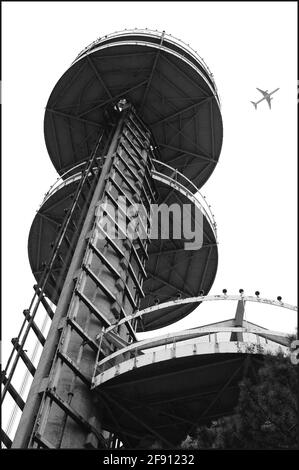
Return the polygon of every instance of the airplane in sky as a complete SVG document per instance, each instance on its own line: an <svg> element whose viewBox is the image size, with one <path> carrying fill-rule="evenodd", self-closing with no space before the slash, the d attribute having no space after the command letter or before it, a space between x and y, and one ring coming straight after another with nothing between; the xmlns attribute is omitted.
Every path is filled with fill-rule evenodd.
<svg viewBox="0 0 299 470"><path fill-rule="evenodd" d="M263 97L262 99L256 102L251 101L251 102L254 106L256 110L257 109L257 105L264 100L266 100L268 104L270 109L271 109L271 100L274 98L271 98L271 95L275 93L275 92L279 90L279 88L278 88L273 91L269 93L268 94L268 90L264 91L258 88L257 89L258 91L262 93Z"/></svg>

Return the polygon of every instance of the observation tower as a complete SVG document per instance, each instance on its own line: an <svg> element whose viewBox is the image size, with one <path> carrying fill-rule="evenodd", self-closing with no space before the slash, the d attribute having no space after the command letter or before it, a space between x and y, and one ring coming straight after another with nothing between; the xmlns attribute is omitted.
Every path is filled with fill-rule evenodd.
<svg viewBox="0 0 299 470"><path fill-rule="evenodd" d="M32 223L28 243L29 261L36 280L34 296L29 308L24 311L25 320L19 336L13 340L13 351L3 375L4 397L7 391L23 412L13 441L4 431L1 438L8 448L131 448L146 447L152 443L169 448L175 447L196 424L231 412L237 400L239 380L250 370L249 351L243 337L244 332L272 341L274 345L287 345L286 335L275 333L244 321L244 303L256 298L240 296L208 296L216 274L218 257L216 225L209 206L198 191L211 175L218 161L222 143L222 123L218 93L213 76L204 62L189 46L167 34L145 29L115 33L99 39L83 50L55 86L46 105L44 128L47 150L59 177L46 195ZM162 328L183 318L206 300L236 300L237 312L232 320L139 341L136 334ZM158 219L159 238L151 237L153 219L152 204L180 207L189 205L195 230L202 230L202 242L199 248L186 249L186 237L162 237L163 219ZM26 403L11 383L20 358L33 378ZM131 207L142 206L145 210L143 219L139 216L135 236L131 238L115 216L115 211L122 214L122 222L131 223L136 214L125 212L119 200L125 200ZM37 368L24 349L29 333L34 334L43 348ZM46 338L36 320L40 305L52 321ZM122 237L113 237L106 230L107 221L114 225ZM217 333L229 334L225 342L217 341ZM261 352L256 349L257 357L250 367L257 366ZM273 300L272 305L292 307ZM196 224L198 214L202 224Z"/></svg>

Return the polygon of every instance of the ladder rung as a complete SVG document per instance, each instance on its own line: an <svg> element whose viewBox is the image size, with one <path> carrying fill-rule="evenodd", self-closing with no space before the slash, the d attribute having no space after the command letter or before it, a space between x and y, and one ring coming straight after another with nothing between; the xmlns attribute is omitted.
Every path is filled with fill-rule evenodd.
<svg viewBox="0 0 299 470"><path fill-rule="evenodd" d="M131 275L133 279L134 283L138 290L141 297L144 298L145 296L145 295L140 284L138 280L135 272L131 264L132 263L129 263L128 268Z"/></svg>
<svg viewBox="0 0 299 470"><path fill-rule="evenodd" d="M140 237L137 237L137 240L143 254L143 256L146 260L150 257L149 256L146 249L141 240ZM145 243L147 243L147 240L149 239L145 239ZM136 249L135 246L134 248Z"/></svg>
<svg viewBox="0 0 299 470"><path fill-rule="evenodd" d="M134 204L128 196L124 191L113 178L109 178L111 182L118 191L119 192L127 199L130 206L133 206ZM105 191L105 192L107 196L111 199L113 198L106 188ZM146 212L147 221L150 222L150 219L148 213ZM146 199L146 201L150 210L150 203L148 199Z"/></svg>
<svg viewBox="0 0 299 470"><path fill-rule="evenodd" d="M25 406L25 402L24 401L12 384L10 382L7 387L7 389L10 394L15 402L21 410L23 410ZM2 371L2 375L1 379L4 386L6 385L8 381L4 371Z"/></svg>
<svg viewBox="0 0 299 470"><path fill-rule="evenodd" d="M133 112L130 116L130 118L135 125L143 135L145 139L148 139L148 134L147 136L148 130L145 125L141 120L139 116L138 115L134 113L133 115ZM138 125L135 121L135 118L137 122L138 120Z"/></svg>
<svg viewBox="0 0 299 470"><path fill-rule="evenodd" d="M115 276L120 277L120 275L116 269L106 258L103 254L103 253L99 251L95 245L94 246L92 242L89 242L89 245L96 255L102 262Z"/></svg>
<svg viewBox="0 0 299 470"><path fill-rule="evenodd" d="M144 277L145 279L147 276L147 274L143 265L140 258L134 245L132 245L133 253L140 269L141 270Z"/></svg>
<svg viewBox="0 0 299 470"><path fill-rule="evenodd" d="M113 301L115 302L116 301L115 297L112 293L98 277L84 264L83 263L82 268L86 273L92 280L97 286L99 288Z"/></svg>
<svg viewBox="0 0 299 470"><path fill-rule="evenodd" d="M1 429L1 442L3 442L3 443L7 449L10 449L12 445L12 441L4 431L5 430Z"/></svg>
<svg viewBox="0 0 299 470"><path fill-rule="evenodd" d="M141 146L139 147L144 147L144 140L143 142L141 136L138 136L131 126L131 124L129 120L126 124L126 126L133 135L135 139L138 143ZM135 129L136 131L136 126Z"/></svg>
<svg viewBox="0 0 299 470"><path fill-rule="evenodd" d="M86 333L81 327L75 320L71 318L67 318L67 322L88 345L96 352L98 351L98 344L88 335Z"/></svg>
<svg viewBox="0 0 299 470"><path fill-rule="evenodd" d="M32 321L30 326L34 332L42 346L44 346L46 340L42 333L34 321ZM28 322L30 321L32 317L31 318L30 311L28 310L24 310L23 313L26 318Z"/></svg>
<svg viewBox="0 0 299 470"><path fill-rule="evenodd" d="M143 161L144 162L141 152L132 141L129 137L124 134L122 136L129 144L136 154L140 157L141 161Z"/></svg>
<svg viewBox="0 0 299 470"><path fill-rule="evenodd" d="M105 234L105 238L109 244L121 257L126 257L121 249L114 241L104 230L99 224L98 228Z"/></svg>
<svg viewBox="0 0 299 470"><path fill-rule="evenodd" d="M120 193L126 198L130 206L133 206L133 203L126 193L124 191L113 178L110 178L110 180L111 182L118 191ZM111 200L115 201L115 200L107 188L105 190L106 196L110 198Z"/></svg>
<svg viewBox="0 0 299 470"><path fill-rule="evenodd" d="M116 208L116 209L120 211L129 223L130 223L133 221L133 217L130 218L126 212L118 205L118 203L113 196L109 193L107 189L105 189L106 196L110 199ZM138 223L140 223L144 231L146 231L146 228L145 228L141 218L139 216L138 219ZM132 206L133 205L130 200L124 192L123 191L124 196L128 199L129 204ZM147 220L148 222L148 219Z"/></svg>
<svg viewBox="0 0 299 470"><path fill-rule="evenodd" d="M153 200L155 200L154 192L151 186L150 180L151 181L153 185L153 181L151 175L151 171L149 167L148 162L147 162L140 168L144 169L143 168L145 169L143 177L145 180L147 187L148 185L149 192ZM123 147L126 152L126 153L131 159L134 158L125 147ZM142 187L142 191L146 196L147 197L146 191L145 191L144 187ZM150 158L148 155L148 159L150 160ZM121 155L120 158L122 158Z"/></svg>
<svg viewBox="0 0 299 470"><path fill-rule="evenodd" d="M103 230L101 226L98 227L100 228L105 235L105 238L110 245L118 254L124 258L125 258L125 256L123 252L120 248L108 234ZM133 252L140 269L141 269L144 278L145 276L146 278L147 274L144 267L141 262L136 250L133 249Z"/></svg>
<svg viewBox="0 0 299 470"><path fill-rule="evenodd" d="M130 189L133 194L136 194L136 189L128 179L125 175L123 171L117 166L114 167L114 168L119 175L126 184ZM122 158L120 157L119 157L120 159Z"/></svg>
<svg viewBox="0 0 299 470"><path fill-rule="evenodd" d="M22 359L27 368L33 377L37 369L34 366L26 353L20 345L17 340L17 338L13 338L11 341L14 347L17 351L20 351L20 356Z"/></svg>
<svg viewBox="0 0 299 470"><path fill-rule="evenodd" d="M56 449L56 447L46 439L42 436L41 435L40 433L36 432L33 436L33 440L37 442L39 445L45 449Z"/></svg>
<svg viewBox="0 0 299 470"><path fill-rule="evenodd" d="M121 159L122 162L130 174L131 174L132 178L136 179L136 178L138 174L136 172L136 168L135 171L132 169L125 159L121 156L119 152L118 151L117 155L119 159ZM139 178L138 176L137 180L142 184L142 178Z"/></svg>
<svg viewBox="0 0 299 470"><path fill-rule="evenodd" d="M51 389L47 389L46 393L50 396L55 403L70 417L78 424L83 427L88 431L93 433L97 437L100 442L103 438L95 428L94 426L93 426L78 413L67 403L59 397L55 391Z"/></svg>
<svg viewBox="0 0 299 470"><path fill-rule="evenodd" d="M133 155L130 152L126 147L123 142L120 142L120 146L133 163L135 163L140 169L144 169L144 160L140 161ZM117 153L119 157L119 153L117 151Z"/></svg>
<svg viewBox="0 0 299 470"><path fill-rule="evenodd" d="M61 398L58 396L56 392L52 389L47 389L46 392L59 407L69 416L76 422L81 425L82 423L84 426L84 418L80 415L67 403Z"/></svg>
<svg viewBox="0 0 299 470"><path fill-rule="evenodd" d="M137 303L136 303L134 298L128 287L127 283L125 283L125 292L130 302L132 307L135 309L137 308Z"/></svg>
<svg viewBox="0 0 299 470"><path fill-rule="evenodd" d="M77 289L75 289L75 293L80 299L87 307L97 318L98 320L103 322L106 327L109 326L111 326L111 324L99 310L88 300L86 296Z"/></svg>
<svg viewBox="0 0 299 470"><path fill-rule="evenodd" d="M145 173L144 178L144 179L149 190L149 192L151 196L153 201L155 200L155 197L152 189L148 179ZM151 177L150 173L149 171L149 174Z"/></svg>
<svg viewBox="0 0 299 470"><path fill-rule="evenodd" d="M74 372L76 376L80 378L89 388L91 384L91 379L90 379L84 374L82 372L77 365L70 357L58 350L58 357Z"/></svg>
<svg viewBox="0 0 299 470"><path fill-rule="evenodd" d="M41 302L44 307L50 318L51 319L53 319L54 315L54 313L52 309L43 294L41 297ZM35 284L34 289L37 292L38 296L40 292L40 288L36 285Z"/></svg>
<svg viewBox="0 0 299 470"><path fill-rule="evenodd" d="M124 241L125 241L130 239L126 238L126 234L124 231L115 220L108 211L104 210L107 216L112 222L119 232L123 234L125 238L124 237ZM144 278L147 275L136 249L133 243L131 243L131 248L136 260L144 274ZM144 254L145 258L148 259L148 255L145 249L142 244L139 235L136 240L141 244ZM101 228L100 224L97 228ZM106 234L106 233L103 229L102 231Z"/></svg>

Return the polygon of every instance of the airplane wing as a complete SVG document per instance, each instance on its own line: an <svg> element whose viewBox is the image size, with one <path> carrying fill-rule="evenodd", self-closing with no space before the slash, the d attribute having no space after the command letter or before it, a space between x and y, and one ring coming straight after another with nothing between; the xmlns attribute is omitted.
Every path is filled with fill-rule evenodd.
<svg viewBox="0 0 299 470"><path fill-rule="evenodd" d="M255 88L261 93L263 93L261 94L265 97L269 94L267 92L262 90L258 88Z"/></svg>

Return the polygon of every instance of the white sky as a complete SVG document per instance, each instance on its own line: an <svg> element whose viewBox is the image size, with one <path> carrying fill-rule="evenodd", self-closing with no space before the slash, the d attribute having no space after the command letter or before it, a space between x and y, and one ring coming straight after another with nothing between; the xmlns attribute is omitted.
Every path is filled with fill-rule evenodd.
<svg viewBox="0 0 299 470"><path fill-rule="evenodd" d="M297 25L296 2L210 2L3 2L2 6L3 76L2 183L2 295L2 313L4 363L10 348L10 339L17 334L23 318L22 311L28 307L33 291L34 279L30 269L27 253L27 243L30 226L43 196L57 177L46 150L43 134L44 109L54 85L80 51L98 37L118 30L140 28L164 30L188 43L204 58L214 75L221 99L224 128L224 141L219 163L202 190L213 210L217 223L219 239L219 266L215 282L210 292L216 294L227 288L229 293L236 294L241 287L250 295L259 290L262 296L273 298L280 294L286 302L296 304L297 294L297 242L296 172L297 54L296 45ZM296 317L295 312L253 304L247 309L247 319L271 329L289 332L295 331ZM187 318L170 327L172 331L233 317L235 306L230 302L204 303ZM249 101L261 98L255 87L271 90L280 87L274 98L271 112L265 102L261 103L256 112Z"/></svg>

